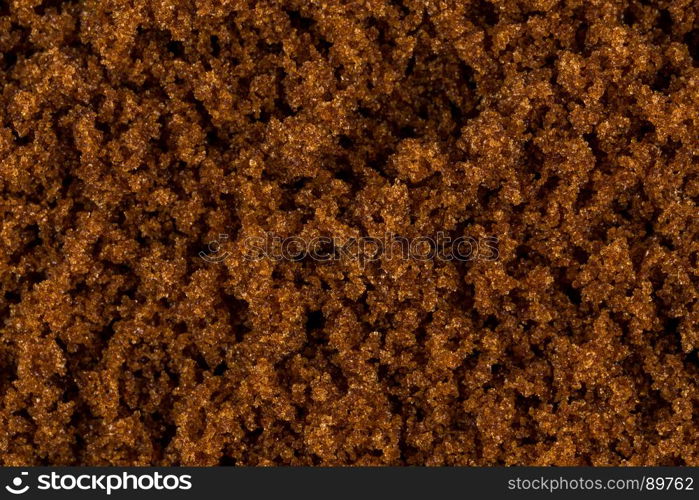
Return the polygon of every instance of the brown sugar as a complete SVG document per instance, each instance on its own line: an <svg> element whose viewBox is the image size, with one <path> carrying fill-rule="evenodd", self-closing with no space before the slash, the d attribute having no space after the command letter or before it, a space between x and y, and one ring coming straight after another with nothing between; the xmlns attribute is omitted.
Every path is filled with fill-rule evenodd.
<svg viewBox="0 0 699 500"><path fill-rule="evenodd" d="M14 0L0 3L0 464L14 465L699 465L699 0L488 0L427 2L418 0L221 2L213 0L104 1ZM246 242L268 233L290 238L424 237L439 233L472 241L497 241L494 258L334 260L247 258Z"/></svg>

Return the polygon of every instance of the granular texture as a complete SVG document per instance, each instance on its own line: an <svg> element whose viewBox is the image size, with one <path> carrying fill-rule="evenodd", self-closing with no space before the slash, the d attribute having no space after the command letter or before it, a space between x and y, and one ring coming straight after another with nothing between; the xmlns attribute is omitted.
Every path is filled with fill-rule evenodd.
<svg viewBox="0 0 699 500"><path fill-rule="evenodd" d="M699 0L13 0L0 3L0 461L4 465L699 465ZM245 241L267 233L287 237L379 237L388 232L411 239L441 232L454 237L497 238L497 260L390 259L330 261L246 258ZM213 241L219 242L215 261L198 256Z"/></svg>

